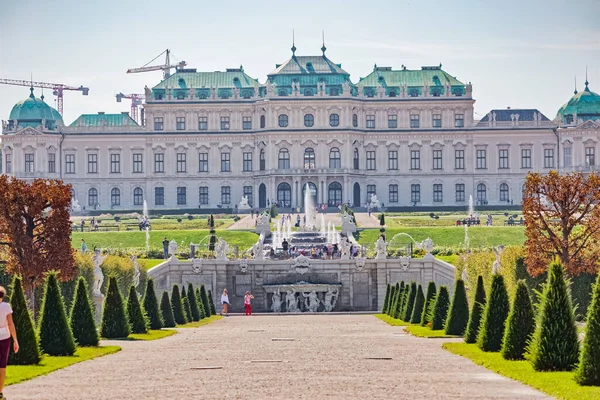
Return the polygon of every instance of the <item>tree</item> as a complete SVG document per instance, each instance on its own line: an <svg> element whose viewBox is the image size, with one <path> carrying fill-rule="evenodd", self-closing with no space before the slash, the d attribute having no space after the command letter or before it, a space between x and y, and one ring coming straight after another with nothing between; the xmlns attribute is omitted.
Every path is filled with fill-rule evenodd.
<svg viewBox="0 0 600 400"><path fill-rule="evenodd" d="M99 338L95 321L93 307L89 297L87 284L84 277L80 277L77 282L76 295L70 313L70 326L75 340L78 346L98 346Z"/></svg>
<svg viewBox="0 0 600 400"><path fill-rule="evenodd" d="M481 322L481 318L483 314L485 308L486 300L486 296L483 279L481 275L479 275L478 278L475 297L467 327L465 335L465 343L476 343L479 330Z"/></svg>
<svg viewBox="0 0 600 400"><path fill-rule="evenodd" d="M171 304L173 311L174 318L176 323L181 325L188 323L185 315L185 310L183 305L183 301L181 297L178 285L174 285L171 296Z"/></svg>
<svg viewBox="0 0 600 400"><path fill-rule="evenodd" d="M174 318L173 311L169 297L168 291L164 291L161 300L161 312L163 320L164 325L163 326L167 328L172 328L176 326Z"/></svg>
<svg viewBox="0 0 600 400"><path fill-rule="evenodd" d="M426 326L431 320L430 316L434 305L436 296L436 286L434 282L429 282L425 298L425 301L421 317L420 326Z"/></svg>
<svg viewBox="0 0 600 400"><path fill-rule="evenodd" d="M519 280L512 305L504 335L501 351L503 358L511 360L520 360L524 359L526 348L535 329L535 316L528 289L524 280Z"/></svg>
<svg viewBox="0 0 600 400"><path fill-rule="evenodd" d="M420 323L424 305L425 298L423 292L422 286L419 283L417 293L413 310L411 318L409 323L416 324Z"/></svg>
<svg viewBox="0 0 600 400"><path fill-rule="evenodd" d="M40 319L39 326L40 346L43 353L53 356L69 356L74 354L76 347L72 332L68 322L64 304L55 272L48 272L47 277L42 306L42 313Z"/></svg>
<svg viewBox="0 0 600 400"><path fill-rule="evenodd" d="M208 224L210 231L209 230L210 235L209 242L209 251L212 251L211 252L215 250L216 238L214 227L214 216L211 214L208 219Z"/></svg>
<svg viewBox="0 0 600 400"><path fill-rule="evenodd" d="M204 312L206 317L210 317L212 314L212 309L210 306L209 300L205 286L202 284L200 288L201 297L202 299L202 303L204 307Z"/></svg>
<svg viewBox="0 0 600 400"><path fill-rule="evenodd" d="M408 299L404 307L404 311L402 320L406 322L410 322L414 305L414 302L416 298L417 285L416 282L412 282L410 286L409 291L407 295L407 299Z"/></svg>
<svg viewBox="0 0 600 400"><path fill-rule="evenodd" d="M492 278L492 284L490 294L486 305L478 334L477 344L481 350L488 352L496 352L500 351L505 328L505 324L509 311L509 299L502 275L496 274Z"/></svg>
<svg viewBox="0 0 600 400"><path fill-rule="evenodd" d="M202 298L201 293L199 288L196 288L195 295L198 307L200 320L201 319L204 319L206 316L204 309L205 309Z"/></svg>
<svg viewBox="0 0 600 400"><path fill-rule="evenodd" d="M541 296L538 312L538 318L535 331L531 342L528 348L529 359L535 371L572 371L578 363L579 353L579 343L573 308L567 284L564 278L564 271L561 262L556 260L550 264L548 278Z"/></svg>
<svg viewBox="0 0 600 400"><path fill-rule="evenodd" d="M391 285L388 283L386 287L386 291L383 305L381 313L385 314L387 313L388 304L390 295Z"/></svg>
<svg viewBox="0 0 600 400"><path fill-rule="evenodd" d="M537 276L545 272L547 266L555 255L559 257L568 274L576 276L583 272L593 274L598 271L597 261L600 257L600 248L597 244L600 238L600 207L596 207L600 200L600 177L594 173L586 175L582 173L560 174L554 170L547 174L529 173L526 179L523 197L523 213L525 218L526 250L526 262L529 273L533 276Z"/></svg>
<svg viewBox="0 0 600 400"><path fill-rule="evenodd" d="M136 334L140 334L147 333L148 329L148 322L147 317L139 302L135 285L131 285L127 302L127 310L128 320L131 327L131 332Z"/></svg>
<svg viewBox="0 0 600 400"><path fill-rule="evenodd" d="M200 314L198 305L195 293L193 287L193 286L190 282L188 285L188 300L190 305L192 321L199 321L200 319Z"/></svg>
<svg viewBox="0 0 600 400"><path fill-rule="evenodd" d="M146 311L149 322L150 329L157 330L161 329L163 326L163 320L159 309L155 291L153 281L152 279L148 279L144 296L143 303L144 310Z"/></svg>
<svg viewBox="0 0 600 400"><path fill-rule="evenodd" d="M385 217L384 213L381 213L379 216L380 232L383 233L385 232Z"/></svg>
<svg viewBox="0 0 600 400"><path fill-rule="evenodd" d="M433 312L431 322L431 330L440 330L444 328L445 322L447 318L450 301L448 289L446 286L441 286L439 292L436 297L435 303L433 308Z"/></svg>
<svg viewBox="0 0 600 400"><path fill-rule="evenodd" d="M20 277L16 276L13 279L10 300L10 304L13 311L12 317L18 337L20 348L18 353L14 353L12 344L10 348L8 363L11 365L25 365L38 364L41 358L38 340L34 327L30 312L27 306Z"/></svg>
<svg viewBox="0 0 600 400"><path fill-rule="evenodd" d="M46 273L60 267L58 279L65 282L72 279L77 275L70 235L70 219L69 208L71 204L71 186L57 180L34 179L31 183L4 175L0 175L0 246L6 247L7 261L6 272L23 277L23 285L33 308L34 302L34 289L41 284Z"/></svg>
<svg viewBox="0 0 600 400"><path fill-rule="evenodd" d="M216 312L214 302L212 296L211 290L208 290L208 299L209 305L211 312L212 315L216 315Z"/></svg>
<svg viewBox="0 0 600 400"><path fill-rule="evenodd" d="M600 386L600 274L598 274L594 288L592 302L588 309L586 331L580 360L578 368L575 374L575 381L581 385L589 385Z"/></svg>
<svg viewBox="0 0 600 400"><path fill-rule="evenodd" d="M129 336L131 329L127 318L122 296L119 290L116 278L112 275L109 279L109 283L104 302L101 329L101 336L108 339L125 338Z"/></svg>
<svg viewBox="0 0 600 400"><path fill-rule="evenodd" d="M463 279L458 279L456 282L455 290L445 326L445 333L448 335L453 335L462 336L466 329L469 318L469 309L465 287Z"/></svg>
<svg viewBox="0 0 600 400"><path fill-rule="evenodd" d="M192 314L190 305L189 300L189 299L187 296L182 298L182 304L185 312L186 318L186 319L188 322L192 322Z"/></svg>

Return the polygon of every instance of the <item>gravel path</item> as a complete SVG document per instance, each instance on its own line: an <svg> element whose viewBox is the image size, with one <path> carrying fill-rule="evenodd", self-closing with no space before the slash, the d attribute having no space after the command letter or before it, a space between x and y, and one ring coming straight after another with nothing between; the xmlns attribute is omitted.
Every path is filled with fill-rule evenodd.
<svg viewBox="0 0 600 400"><path fill-rule="evenodd" d="M402 332L402 327L391 327L370 315L344 314L328 315L229 317L198 329L181 329L179 334L153 342L118 342L124 349L119 353L78 364L42 377L4 389L9 400L24 399L122 399L365 399L543 399L544 395L519 383L500 376L441 349L442 340L416 338ZM222 369L194 369L204 367L222 367Z"/></svg>

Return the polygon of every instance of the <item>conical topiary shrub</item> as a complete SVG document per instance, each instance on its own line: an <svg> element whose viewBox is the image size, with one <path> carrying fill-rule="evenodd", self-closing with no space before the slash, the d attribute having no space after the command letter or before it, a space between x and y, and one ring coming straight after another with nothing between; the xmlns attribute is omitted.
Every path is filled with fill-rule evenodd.
<svg viewBox="0 0 600 400"><path fill-rule="evenodd" d="M486 296L483 279L481 275L478 278L475 297L466 331L465 334L465 343L476 343L479 330L483 313L485 308L486 300Z"/></svg>
<svg viewBox="0 0 600 400"><path fill-rule="evenodd" d="M211 313L211 315L216 315L216 312L214 303L211 291L209 289L208 292L208 300Z"/></svg>
<svg viewBox="0 0 600 400"><path fill-rule="evenodd" d="M163 326L167 328L172 328L176 326L174 318L173 311L170 301L168 292L164 290L161 300L161 306L160 304L162 318L163 322Z"/></svg>
<svg viewBox="0 0 600 400"><path fill-rule="evenodd" d="M488 352L497 352L501 349L505 326L509 311L509 301L507 292L502 275L496 274L492 278L492 284L491 289L483 315L477 339L477 344L481 350Z"/></svg>
<svg viewBox="0 0 600 400"><path fill-rule="evenodd" d="M160 312L152 279L148 279L144 296L143 302L143 306L148 318L149 324L149 328L153 330L160 330L163 326L163 321L162 316Z"/></svg>
<svg viewBox="0 0 600 400"><path fill-rule="evenodd" d="M433 307L433 311L431 323L431 330L439 330L443 329L446 321L450 304L449 292L447 286L441 286Z"/></svg>
<svg viewBox="0 0 600 400"><path fill-rule="evenodd" d="M538 312L537 326L528 350L530 361L535 371L572 371L578 363L579 355L579 341L570 294L564 277L563 267L559 261L555 261L550 264L548 275L540 301Z"/></svg>
<svg viewBox="0 0 600 400"><path fill-rule="evenodd" d="M186 317L186 319L188 322L192 322L192 314L190 305L189 300L189 299L187 296L182 298L182 302Z"/></svg>
<svg viewBox="0 0 600 400"><path fill-rule="evenodd" d="M203 283L200 287L200 291L202 300L202 303L204 307L204 312L206 317L210 317L212 314L212 309L210 306L210 304L208 296L207 291Z"/></svg>
<svg viewBox="0 0 600 400"><path fill-rule="evenodd" d="M410 323L415 324L419 324L421 320L421 316L423 311L424 303L425 299L422 287L419 283L418 287L412 314L410 321Z"/></svg>
<svg viewBox="0 0 600 400"><path fill-rule="evenodd" d="M407 287L403 281L400 284L396 293L396 297L395 304L392 317L396 319L399 319L401 315L402 300L404 296L404 294L407 289Z"/></svg>
<svg viewBox="0 0 600 400"><path fill-rule="evenodd" d="M402 292L401 298L399 300L399 304L398 319L403 319L406 310L406 306L408 302L408 299L410 295L410 284L406 283Z"/></svg>
<svg viewBox="0 0 600 400"><path fill-rule="evenodd" d="M98 346L99 338L95 321L93 307L88 296L88 288L84 277L79 277L75 294L75 299L72 306L70 314L70 326L75 340L78 346Z"/></svg>
<svg viewBox="0 0 600 400"><path fill-rule="evenodd" d="M519 280L505 330L501 352L503 358L511 360L520 360L524 359L526 348L535 329L535 316L528 289L524 280Z"/></svg>
<svg viewBox="0 0 600 400"><path fill-rule="evenodd" d="M586 332L585 336L580 360L578 368L575 373L575 381L581 385L588 385L600 386L600 272L597 277L592 296L592 300L588 308Z"/></svg>
<svg viewBox="0 0 600 400"><path fill-rule="evenodd" d="M200 319L204 319L206 317L204 309L205 309L202 298L201 293L199 288L196 288L195 294L199 312L199 315Z"/></svg>
<svg viewBox="0 0 600 400"><path fill-rule="evenodd" d="M180 296L182 299L183 302L183 298L187 296L186 290L185 289L185 285L182 285L182 287L180 292ZM184 308L185 310L185 307Z"/></svg>
<svg viewBox="0 0 600 400"><path fill-rule="evenodd" d="M69 356L74 354L76 347L72 332L67 318L64 304L58 283L56 273L52 272L47 275L39 326L40 347L43 353L53 356Z"/></svg>
<svg viewBox="0 0 600 400"><path fill-rule="evenodd" d="M391 315L391 311L394 304L395 297L396 291L396 285L390 285L390 293L388 301L388 305L386 309L386 314L390 316Z"/></svg>
<svg viewBox="0 0 600 400"><path fill-rule="evenodd" d="M134 285L131 285L127 302L127 310L128 320L130 324L131 328L131 332L135 334L140 334L147 333L148 329L148 321L144 311L141 307L137 296L137 292Z"/></svg>
<svg viewBox="0 0 600 400"><path fill-rule="evenodd" d="M10 300L10 305L13 311L12 317L18 337L20 348L18 353L14 353L12 343L10 347L8 364L13 365L25 365L38 364L41 358L38 340L34 327L31 315L28 309L23 290L21 278L16 275L13 279Z"/></svg>
<svg viewBox="0 0 600 400"><path fill-rule="evenodd" d="M409 291L407 295L407 302L404 307L404 313L402 319L402 320L406 322L410 322L414 305L414 302L416 298L417 285L416 282L412 282L410 286Z"/></svg>
<svg viewBox="0 0 600 400"><path fill-rule="evenodd" d="M436 292L436 286L434 282L429 282L425 298L425 300L420 323L421 326L426 326L431 320L430 316L433 310L433 305L435 304Z"/></svg>
<svg viewBox="0 0 600 400"><path fill-rule="evenodd" d="M188 295L188 301L190 305L192 321L198 321L200 320L200 316L199 309L195 293L193 287L194 286L190 283L189 282L187 291Z"/></svg>
<svg viewBox="0 0 600 400"><path fill-rule="evenodd" d="M397 282L396 283L392 288L392 295L388 309L388 315L393 318L395 314L397 305L398 298L400 290L400 284L401 283Z"/></svg>
<svg viewBox="0 0 600 400"><path fill-rule="evenodd" d="M114 277L110 277L103 309L101 332L101 336L108 339L125 338L129 336L131 329L127 318L122 296L119 290L116 278Z"/></svg>
<svg viewBox="0 0 600 400"><path fill-rule="evenodd" d="M445 333L448 335L453 335L462 336L466 329L469 318L469 310L467 297L464 282L462 279L457 280L454 294L446 322L445 327Z"/></svg>
<svg viewBox="0 0 600 400"><path fill-rule="evenodd" d="M388 283L386 287L386 291L383 306L381 311L384 315L385 314L387 313L387 310L389 299L391 289L391 285Z"/></svg>
<svg viewBox="0 0 600 400"><path fill-rule="evenodd" d="M181 297L178 285L174 285L171 296L171 304L173 311L174 318L176 323L181 325L187 323L187 319L185 314L185 310L183 305L183 301Z"/></svg>

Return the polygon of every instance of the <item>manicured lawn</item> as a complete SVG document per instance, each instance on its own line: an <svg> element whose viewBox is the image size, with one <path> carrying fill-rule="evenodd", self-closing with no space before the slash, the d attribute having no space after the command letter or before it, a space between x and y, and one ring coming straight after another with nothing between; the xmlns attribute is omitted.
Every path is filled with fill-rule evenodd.
<svg viewBox="0 0 600 400"><path fill-rule="evenodd" d="M528 361L509 361L504 359L500 353L487 353L480 350L475 344L457 343L444 343L443 348L455 354L458 354L471 360L476 364L481 365L488 369L507 377L521 382L555 397L567 400L595 400L600 399L600 387L591 387L579 386L573 379L573 372L535 372Z"/></svg>
<svg viewBox="0 0 600 400"><path fill-rule="evenodd" d="M34 378L38 376L45 375L56 370L64 368L70 365L102 356L114 353L122 349L117 346L103 346L99 347L79 347L74 356L44 356L39 365L11 365L7 367L6 385L11 385Z"/></svg>
<svg viewBox="0 0 600 400"><path fill-rule="evenodd" d="M135 340L142 340L146 341L151 340L155 340L174 335L178 331L167 329L163 329L161 330L150 330L145 334L130 334L128 339Z"/></svg>
<svg viewBox="0 0 600 400"><path fill-rule="evenodd" d="M203 326L219 320L225 317L218 315L212 315L211 317L207 318L201 320L196 322L192 322L182 325L177 325L177 328L195 328Z"/></svg>
<svg viewBox="0 0 600 400"><path fill-rule="evenodd" d="M166 260L162 259L138 259L138 264L143 268L147 270L148 270L164 262Z"/></svg>
<svg viewBox="0 0 600 400"><path fill-rule="evenodd" d="M375 314L374 316L390 325L395 326L407 326L411 324L398 319L395 319L391 317L386 314Z"/></svg>
<svg viewBox="0 0 600 400"><path fill-rule="evenodd" d="M459 337L452 335L446 335L444 330L432 330L426 326L415 325L411 325L404 328L405 331L415 336L425 338L454 338Z"/></svg>

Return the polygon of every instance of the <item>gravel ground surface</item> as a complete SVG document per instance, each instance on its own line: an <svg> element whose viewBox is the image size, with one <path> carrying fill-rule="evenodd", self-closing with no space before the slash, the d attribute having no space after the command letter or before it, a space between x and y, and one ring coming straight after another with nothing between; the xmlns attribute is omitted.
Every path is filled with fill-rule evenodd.
<svg viewBox="0 0 600 400"><path fill-rule="evenodd" d="M422 399L542 399L546 396L526 386L493 373L466 360L441 349L441 343L448 340L420 339L402 332L402 328L389 326L371 315L343 314L339 315L265 316L233 316L197 329L180 329L179 334L158 341L138 342L117 342L124 350L116 354L81 363L36 379L6 388L5 394L9 400L24 399L123 399Z"/></svg>

